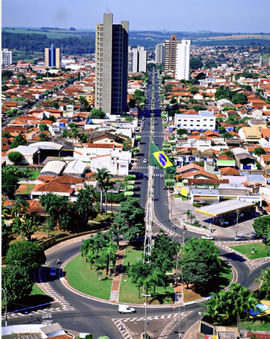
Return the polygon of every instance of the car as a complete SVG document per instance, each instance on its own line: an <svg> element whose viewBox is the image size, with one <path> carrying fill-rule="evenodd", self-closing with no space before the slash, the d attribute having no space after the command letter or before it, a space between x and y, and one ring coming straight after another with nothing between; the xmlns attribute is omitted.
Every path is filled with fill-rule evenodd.
<svg viewBox="0 0 270 339"><path fill-rule="evenodd" d="M56 268L54 267L53 266L50 270L50 276L56 276Z"/></svg>
<svg viewBox="0 0 270 339"><path fill-rule="evenodd" d="M200 237L203 239L213 240L215 238L213 236L209 235L204 235Z"/></svg>
<svg viewBox="0 0 270 339"><path fill-rule="evenodd" d="M145 159L144 158L143 163L147 163L147 159Z"/></svg>
<svg viewBox="0 0 270 339"><path fill-rule="evenodd" d="M145 173L143 176L143 179L148 180L148 177Z"/></svg>
<svg viewBox="0 0 270 339"><path fill-rule="evenodd" d="M254 233L256 234L251 235L251 239L260 239L261 238L258 234Z"/></svg>
<svg viewBox="0 0 270 339"><path fill-rule="evenodd" d="M136 312L135 308L133 308L127 305L119 305L118 308L118 312L122 314L127 313L134 313Z"/></svg>
<svg viewBox="0 0 270 339"><path fill-rule="evenodd" d="M166 185L162 188L165 190L169 189L168 188Z"/></svg>
<svg viewBox="0 0 270 339"><path fill-rule="evenodd" d="M240 241L247 240L247 238L243 235L239 235L241 236L236 236L235 239L236 241Z"/></svg>

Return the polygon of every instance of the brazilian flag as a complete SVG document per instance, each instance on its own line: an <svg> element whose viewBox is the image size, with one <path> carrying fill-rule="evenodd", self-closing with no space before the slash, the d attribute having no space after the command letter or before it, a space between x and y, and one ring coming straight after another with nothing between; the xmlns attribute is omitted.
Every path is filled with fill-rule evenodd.
<svg viewBox="0 0 270 339"><path fill-rule="evenodd" d="M168 158L167 154L163 151L157 146L152 142L150 144L150 165L153 166L159 167L161 169L165 170L166 172L174 174L176 171L176 167L174 163Z"/></svg>

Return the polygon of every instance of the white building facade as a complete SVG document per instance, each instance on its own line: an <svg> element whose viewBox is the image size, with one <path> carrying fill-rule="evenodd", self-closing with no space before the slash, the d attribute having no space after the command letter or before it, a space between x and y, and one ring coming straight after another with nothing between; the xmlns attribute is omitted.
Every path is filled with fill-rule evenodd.
<svg viewBox="0 0 270 339"><path fill-rule="evenodd" d="M12 51L10 51L7 49L3 49L2 52L2 66L7 66L12 64Z"/></svg>
<svg viewBox="0 0 270 339"><path fill-rule="evenodd" d="M163 64L164 60L164 43L159 43L161 44L157 44L155 50L155 63L158 64Z"/></svg>
<svg viewBox="0 0 270 339"><path fill-rule="evenodd" d="M129 46L129 71L130 73L141 72L146 72L147 68L147 51L143 49L145 48L137 45L137 48L132 48L132 50Z"/></svg>
<svg viewBox="0 0 270 339"><path fill-rule="evenodd" d="M175 114L174 120L175 126L175 127L183 129L192 130L215 130L216 122L216 118L212 112L206 111L199 111L198 114Z"/></svg>
<svg viewBox="0 0 270 339"><path fill-rule="evenodd" d="M183 80L181 79L188 80L189 78L189 74L190 54L190 47L191 41L189 40L181 40L183 41L177 43L176 56L176 69L175 78L178 80Z"/></svg>

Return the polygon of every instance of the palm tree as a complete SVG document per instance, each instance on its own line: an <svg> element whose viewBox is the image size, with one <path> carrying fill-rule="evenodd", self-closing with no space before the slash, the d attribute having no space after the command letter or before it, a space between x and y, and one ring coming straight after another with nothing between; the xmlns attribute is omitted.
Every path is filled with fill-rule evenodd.
<svg viewBox="0 0 270 339"><path fill-rule="evenodd" d="M92 186L91 185L87 185L84 189L79 190L76 203L75 204L76 214L77 212L80 216L80 217L84 216L84 221L87 225L88 220L89 212L90 214L93 210L93 198L94 190Z"/></svg>
<svg viewBox="0 0 270 339"><path fill-rule="evenodd" d="M112 175L106 167L100 168L102 169L97 168L97 173L96 171L95 177L98 183L98 185L101 190L100 208L100 213L102 213L103 201L103 193L106 189L106 182L113 177L112 176Z"/></svg>
<svg viewBox="0 0 270 339"><path fill-rule="evenodd" d="M261 274L259 278L255 279L256 282L260 282L261 284L259 291L261 294L266 296L266 298L267 300L270 295L270 267L267 267L264 271L262 268L261 273Z"/></svg>
<svg viewBox="0 0 270 339"><path fill-rule="evenodd" d="M111 178L107 178L107 181L106 179L104 187L105 195L105 214L107 214L107 202L108 192L109 190L113 190L116 189L116 186L114 182L109 179Z"/></svg>
<svg viewBox="0 0 270 339"><path fill-rule="evenodd" d="M22 215L20 214L25 214L27 212L27 208L29 208L29 202L27 200L23 199L19 196L16 196L16 199L13 206L11 211L11 215L16 217Z"/></svg>

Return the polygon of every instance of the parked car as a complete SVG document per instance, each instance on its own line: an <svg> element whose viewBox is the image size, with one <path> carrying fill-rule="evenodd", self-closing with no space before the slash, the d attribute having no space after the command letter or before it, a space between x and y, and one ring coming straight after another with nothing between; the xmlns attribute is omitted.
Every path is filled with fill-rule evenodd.
<svg viewBox="0 0 270 339"><path fill-rule="evenodd" d="M200 237L203 239L213 240L215 238L213 236L209 235L204 235Z"/></svg>
<svg viewBox="0 0 270 339"><path fill-rule="evenodd" d="M54 267L53 266L50 270L50 276L56 276L56 268Z"/></svg>
<svg viewBox="0 0 270 339"><path fill-rule="evenodd" d="M236 236L235 239L236 241L240 241L247 240L246 236L242 235L238 236Z"/></svg>
<svg viewBox="0 0 270 339"><path fill-rule="evenodd" d="M143 176L143 179L148 180L148 177L145 173Z"/></svg>
<svg viewBox="0 0 270 339"><path fill-rule="evenodd" d="M165 190L169 189L168 188L166 185L162 188Z"/></svg>
<svg viewBox="0 0 270 339"><path fill-rule="evenodd" d="M131 306L123 305L119 305L118 308L118 312L123 314L126 313L134 313L136 312L135 308L129 307Z"/></svg>

